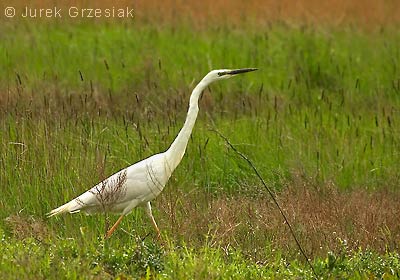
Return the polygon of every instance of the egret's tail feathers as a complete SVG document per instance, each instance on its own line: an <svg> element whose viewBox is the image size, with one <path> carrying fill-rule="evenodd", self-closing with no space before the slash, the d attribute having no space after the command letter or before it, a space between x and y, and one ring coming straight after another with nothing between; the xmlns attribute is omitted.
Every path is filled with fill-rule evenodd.
<svg viewBox="0 0 400 280"><path fill-rule="evenodd" d="M81 209L77 209L77 202L74 200L73 200L69 202L55 209L54 209L45 215L49 218L60 214L67 213L67 212L72 213L79 212L80 210Z"/></svg>

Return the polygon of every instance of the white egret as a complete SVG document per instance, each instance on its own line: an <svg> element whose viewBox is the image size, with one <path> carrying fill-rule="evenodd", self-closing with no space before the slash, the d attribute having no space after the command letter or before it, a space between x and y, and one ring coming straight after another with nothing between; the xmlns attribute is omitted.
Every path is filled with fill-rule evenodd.
<svg viewBox="0 0 400 280"><path fill-rule="evenodd" d="M173 172L180 162L185 153L188 142L199 111L198 102L201 93L207 86L216 81L225 79L239 74L257 70L256 68L234 69L229 69L213 70L206 75L194 89L190 97L189 107L185 123L176 138L171 145L165 152L153 155L124 169L119 171L69 202L53 210L47 214L49 217L67 212L71 213L83 211L89 214L99 212L110 212L122 214L117 221L107 232L106 237L110 237L122 220L124 216L128 214L137 206L145 206L147 213L160 238L160 231L152 214L151 206L150 202L160 194Z"/></svg>

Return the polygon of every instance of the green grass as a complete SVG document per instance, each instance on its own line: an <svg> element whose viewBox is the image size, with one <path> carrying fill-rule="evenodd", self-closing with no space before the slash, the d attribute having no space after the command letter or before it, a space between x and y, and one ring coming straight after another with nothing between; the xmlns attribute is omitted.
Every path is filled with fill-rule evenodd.
<svg viewBox="0 0 400 280"><path fill-rule="evenodd" d="M3 26L5 36L0 47L0 64L7 66L0 69L4 95L27 95L34 104L48 98L50 112L66 110L65 114L82 114L82 110L90 111L87 118L98 112L115 117L110 126L121 131L122 120L128 121L127 129L131 130L130 122L150 126L151 134L155 134L156 126L163 134L172 125L172 131L161 145L150 147L155 150L166 148L183 121L188 96L194 82L211 68L255 66L261 68L259 72L214 86L206 110L235 141L255 145L249 151L262 168L273 169L279 167L286 172L293 169L302 170L309 176L324 180L333 180L341 187L359 186L376 188L389 182L397 183L399 132L397 126L400 88L398 66L400 55L397 50L398 32L388 31L370 35L351 30L341 31L336 30L292 29L279 26L258 31L216 29L207 32L199 30L195 36L186 28L164 28L109 25L53 25L25 26ZM195 131L200 143L211 137L204 124L209 123L201 112L202 121ZM94 137L110 124L99 119L103 126L85 126ZM71 105L69 98L84 95L78 104ZM29 102L23 106L17 110L33 110ZM212 150L222 155L213 158L225 160L226 153ZM219 144L209 143L208 149L219 149ZM132 153L127 162L141 158ZM170 119L169 123L160 121L163 117ZM143 104L137 104L137 94ZM220 182L214 175L212 182ZM233 133L224 127L233 127ZM137 146L132 144L131 149L136 150ZM6 111L11 107L5 103ZM169 108L163 111L167 103Z"/></svg>
<svg viewBox="0 0 400 280"><path fill-rule="evenodd" d="M97 239L104 233L105 223L103 216L70 215L39 223L44 232L40 241L31 238L38 235L29 219L41 220L46 212L78 195L107 175L143 158L167 148L181 127L185 116L189 94L196 82L209 70L215 68L260 67L259 71L211 86L202 99L199 119L185 157L163 194L177 201L186 199L179 194L201 190L211 199L227 195L258 196L258 182L251 170L210 130L211 122L253 160L274 190L280 191L298 175L321 189L329 182L344 190L361 188L370 190L395 189L399 185L400 149L400 79L399 31L395 30L368 33L351 29L320 29L311 27L297 28L276 24L269 27L251 28L211 27L207 30L184 27L91 23L69 24L61 23L33 24L22 23L0 25L0 188L2 196L0 203L0 227L4 242L0 245L2 278L28 278L32 274L44 279L62 276L72 279L130 275L164 279L220 279L233 278L310 278L312 272L295 252L278 248L272 253L267 237L256 242L266 247L251 248L250 244L236 247L227 253L221 248L207 244L207 232L199 232L200 238L193 244L180 244L181 240L175 240L163 248L151 244L152 237L147 238L143 246L129 235L120 233L106 245ZM400 266L393 251L383 255L365 249L335 252L330 255L317 255L313 261L319 273L327 279L344 278L362 279L372 276L394 278ZM145 236L150 227L139 210L124 222L124 228L138 236ZM23 218L22 229L4 219L19 213ZM266 261L261 266L246 255L252 249L261 251L257 258ZM163 233L169 238L174 235L167 230Z"/></svg>
<svg viewBox="0 0 400 280"><path fill-rule="evenodd" d="M301 262L295 260L289 261L280 255L273 257L265 255L266 263L256 263L249 259L238 250L226 250L211 248L206 242L199 251L192 249L186 245L177 246L171 243L161 247L150 242L132 241L128 244L119 244L112 241L108 244L94 240L79 242L73 239L67 240L61 240L54 244L43 242L30 238L23 241L11 241L7 238L3 238L3 244L0 248L2 259L0 265L2 278L13 279L29 279L34 275L36 279L141 279L289 279L309 279L313 277L312 271ZM361 251L349 252L344 249L338 256L331 252L326 257L318 258L312 262L321 279L368 279L375 277L382 279L398 279L400 266L399 257L397 253L376 254L370 251Z"/></svg>

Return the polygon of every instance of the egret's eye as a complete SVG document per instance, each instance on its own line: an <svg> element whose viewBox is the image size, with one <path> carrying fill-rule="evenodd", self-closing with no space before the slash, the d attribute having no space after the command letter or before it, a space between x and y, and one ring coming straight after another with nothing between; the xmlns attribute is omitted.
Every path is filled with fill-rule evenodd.
<svg viewBox="0 0 400 280"><path fill-rule="evenodd" d="M225 72L218 72L218 76L222 76L226 74Z"/></svg>

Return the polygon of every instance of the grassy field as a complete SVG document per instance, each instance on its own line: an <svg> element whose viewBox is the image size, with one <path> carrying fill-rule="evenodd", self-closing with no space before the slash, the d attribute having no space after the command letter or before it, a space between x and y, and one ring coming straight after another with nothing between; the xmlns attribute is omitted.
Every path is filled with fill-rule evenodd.
<svg viewBox="0 0 400 280"><path fill-rule="evenodd" d="M250 21L232 24L177 23L167 18L158 26L141 15L142 22L58 21L30 22L26 20L3 21L0 27L0 203L0 279L113 279L304 279L313 278L312 272L302 257L278 211L252 171L211 129L217 128L252 160L276 195L320 278L333 279L399 278L400 199L399 186L400 148L400 31L387 24L371 31L349 25L341 26L292 25L282 22L258 25ZM79 214L46 219L45 213L81 193L106 176L143 158L167 148L183 124L190 93L197 82L212 68L259 67L259 71L213 85L201 96L199 116L186 155L162 194L153 204L155 217L163 233L163 245L158 242L142 209L138 209L125 219L113 238L105 242L102 237L106 228L115 221L115 216L87 216Z"/></svg>

